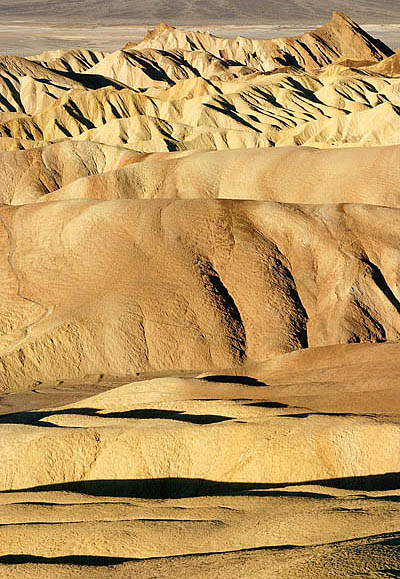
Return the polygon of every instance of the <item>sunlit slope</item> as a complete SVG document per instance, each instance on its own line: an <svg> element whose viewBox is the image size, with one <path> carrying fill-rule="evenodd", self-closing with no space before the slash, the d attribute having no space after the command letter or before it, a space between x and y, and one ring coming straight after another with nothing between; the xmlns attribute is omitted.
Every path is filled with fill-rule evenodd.
<svg viewBox="0 0 400 579"><path fill-rule="evenodd" d="M336 65L319 73L312 74L294 70L268 75L258 74L225 82L220 80L208 81L198 77L179 81L170 88L149 88L145 93L112 87L89 90L77 87L66 90L59 96L41 89L33 91L34 81L24 77L20 97L21 103L25 103L25 112L4 112L0 124L1 148L30 147L36 142L62 140L69 139L89 140L123 146L143 152L295 145L308 145L320 147L399 144L400 77L395 76L387 77L371 73L368 69L351 69ZM27 110L35 111L32 115L26 114ZM45 101L45 110L40 109Z"/></svg>
<svg viewBox="0 0 400 579"><path fill-rule="evenodd" d="M389 578L398 567L399 466L399 344L347 344L302 350L276 356L267 361L206 376L168 376L115 382L112 388L91 396L83 393L77 401L37 410L0 415L0 455L4 465L0 475L0 507L2 515L0 561L8 577L83 577L111 579L132 576L184 577L186 572L202 579L216 574L240 579L244 575L264 579L266 566L270 577L291 579L295 573L309 579L332 576L347 579L361 573ZM38 405L47 391L68 397L80 388L71 382L36 386L33 394ZM235 375L237 369L259 378Z"/></svg>
<svg viewBox="0 0 400 579"><path fill-rule="evenodd" d="M138 45L129 44L119 51L107 55L83 50L47 53L28 59L4 56L0 61L0 83L3 87L0 105L0 150L30 148L50 142L73 139L106 143L145 152L263 147L306 144L319 147L399 144L399 96L400 68L398 55L368 35L346 16L335 12L330 23L299 38L269 40L221 39L204 32L189 32L161 25L153 31Z"/></svg>
<svg viewBox="0 0 400 579"><path fill-rule="evenodd" d="M247 148L233 150L150 153L138 153L126 148L85 141L69 140L26 150L4 152L0 154L0 199L2 203L16 205L37 201L62 200L84 198L94 198L108 200L123 198L128 199L239 199L270 200L293 203L361 203L396 207L400 205L399 181L400 175L400 146L365 148L343 148L328 150L305 147Z"/></svg>
<svg viewBox="0 0 400 579"><path fill-rule="evenodd" d="M167 201L111 201L75 200L1 208L2 243L1 256L4 279L1 304L1 389L21 389L36 380L71 378L92 374L129 375L138 371L228 367L265 359L271 353L335 343L397 341L400 335L399 304L394 292L398 283L398 210L368 205L288 205L266 202L217 200Z"/></svg>

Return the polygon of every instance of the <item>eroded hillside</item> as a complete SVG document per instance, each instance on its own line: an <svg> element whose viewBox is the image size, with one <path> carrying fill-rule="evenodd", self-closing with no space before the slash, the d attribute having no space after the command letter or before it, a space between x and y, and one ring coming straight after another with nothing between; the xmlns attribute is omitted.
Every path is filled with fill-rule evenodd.
<svg viewBox="0 0 400 579"><path fill-rule="evenodd" d="M334 13L330 23L298 38L272 40L227 39L160 25L137 44L130 43L112 55L90 50L52 51L28 58L1 56L0 66L0 576L15 578L199 578L310 579L391 578L399 575L400 365L400 55L370 36L344 14Z"/></svg>
<svg viewBox="0 0 400 579"><path fill-rule="evenodd" d="M189 32L162 25L150 32L140 44L130 44L111 54L82 50L47 53L29 58L2 56L0 62L2 96L0 107L0 146L4 150L41 146L45 143L68 139L100 142L146 152L262 147L303 144L326 147L356 144L369 145L398 144L400 57L381 42L371 37L347 17L335 12L330 23L300 37L274 40L222 39L203 32ZM376 122L384 117L384 127Z"/></svg>

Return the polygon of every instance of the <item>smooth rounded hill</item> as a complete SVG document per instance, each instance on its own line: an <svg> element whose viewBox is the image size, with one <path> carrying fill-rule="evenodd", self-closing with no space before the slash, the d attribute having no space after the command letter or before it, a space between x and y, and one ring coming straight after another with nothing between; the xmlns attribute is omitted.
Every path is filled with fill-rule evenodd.
<svg viewBox="0 0 400 579"><path fill-rule="evenodd" d="M109 200L116 199L235 199L270 200L289 203L362 203L396 207L400 205L400 194L398 185L400 178L400 146L373 148L352 148L323 150L306 147L285 147L273 149L246 149L176 153L162 153L140 154L121 147L112 147L93 142L68 141L25 151L0 153L0 198L3 203L15 205L37 201L63 200L85 198Z"/></svg>

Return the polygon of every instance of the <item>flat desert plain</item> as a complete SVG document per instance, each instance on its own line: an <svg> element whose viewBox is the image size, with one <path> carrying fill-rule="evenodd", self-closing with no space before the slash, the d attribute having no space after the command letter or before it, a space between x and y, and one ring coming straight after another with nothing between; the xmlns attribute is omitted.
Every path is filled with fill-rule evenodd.
<svg viewBox="0 0 400 579"><path fill-rule="evenodd" d="M400 54L339 11L328 23L292 37L223 36L161 24L111 52L88 47L0 57L0 577L10 579L243 578L266 579L394 578L400 571ZM383 5L382 24L388 23L389 1Z"/></svg>

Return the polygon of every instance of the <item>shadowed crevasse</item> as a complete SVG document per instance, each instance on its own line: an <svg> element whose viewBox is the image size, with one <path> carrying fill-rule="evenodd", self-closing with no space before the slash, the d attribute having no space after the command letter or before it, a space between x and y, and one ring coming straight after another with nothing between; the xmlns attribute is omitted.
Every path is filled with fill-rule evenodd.
<svg viewBox="0 0 400 579"><path fill-rule="evenodd" d="M247 343L245 329L240 312L233 298L209 260L203 256L199 256L197 262L200 274L205 287L210 293L216 304L221 320L226 327L233 354L237 359L238 362L242 362L246 355Z"/></svg>
<svg viewBox="0 0 400 579"><path fill-rule="evenodd" d="M396 297L387 282L383 274L377 265L370 261L366 255L363 255L361 259L364 264L369 268L371 276L373 280L376 285L381 291L393 306L400 315L400 301Z"/></svg>

